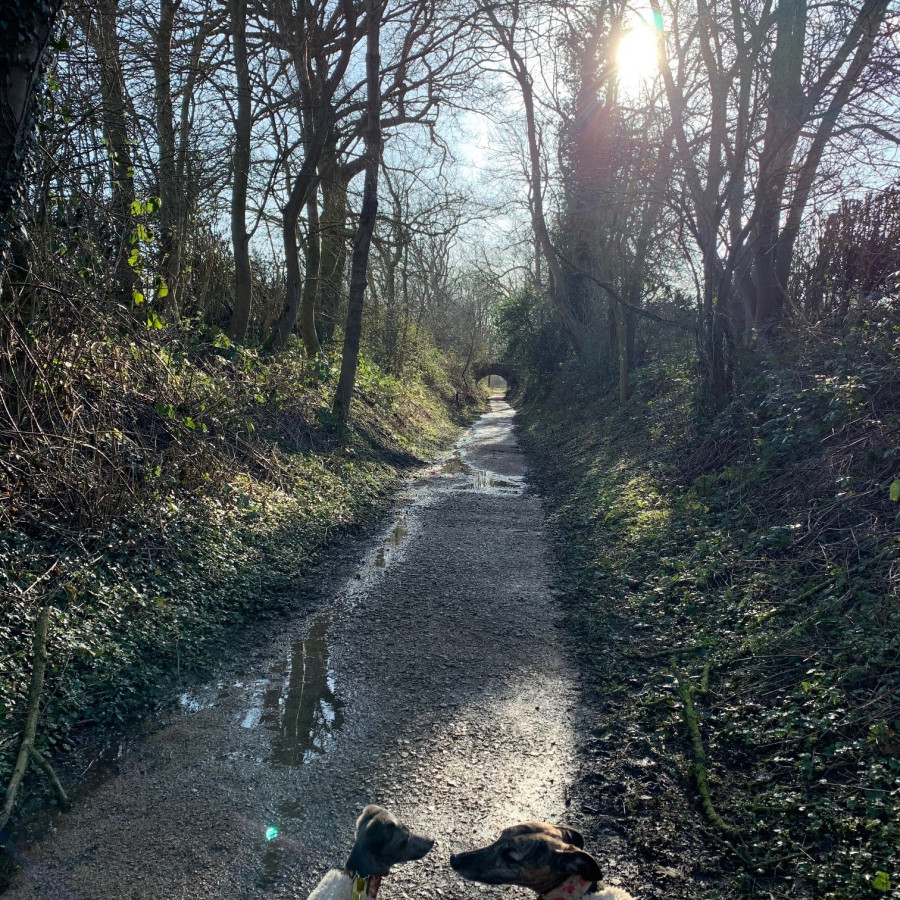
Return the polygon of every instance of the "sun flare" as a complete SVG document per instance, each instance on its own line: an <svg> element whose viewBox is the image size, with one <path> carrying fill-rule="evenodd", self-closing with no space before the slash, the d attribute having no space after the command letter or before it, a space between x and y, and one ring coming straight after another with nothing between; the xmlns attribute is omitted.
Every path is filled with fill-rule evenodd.
<svg viewBox="0 0 900 900"><path fill-rule="evenodd" d="M637 85L651 79L658 73L658 56L657 33L653 28L640 24L626 32L621 39L616 56L616 63L621 81Z"/></svg>

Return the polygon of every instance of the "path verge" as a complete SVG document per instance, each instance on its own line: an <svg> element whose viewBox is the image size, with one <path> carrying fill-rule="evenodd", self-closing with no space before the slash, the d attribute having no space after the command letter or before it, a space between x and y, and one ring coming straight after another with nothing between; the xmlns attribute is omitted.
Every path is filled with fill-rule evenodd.
<svg viewBox="0 0 900 900"><path fill-rule="evenodd" d="M872 468L873 455L887 452L897 425L896 407L873 408L896 395L871 384L873 412L822 421L821 407L842 410L844 378L812 383L809 396L796 390L797 372L772 373L764 392L738 403L702 434L693 419L690 372L645 371L628 406L561 378L555 391L522 406L526 445L536 462L557 535L557 552L568 568L564 588L572 644L579 647L588 722L581 749L586 764L576 794L592 817L596 841L606 840L637 869L635 885L642 898L772 897L859 898L891 896L900 879L900 745L900 653L895 572L890 561L893 527L884 464ZM791 394L792 412L774 420L763 405Z"/></svg>
<svg viewBox="0 0 900 900"><path fill-rule="evenodd" d="M47 673L36 747L58 767L67 787L77 783L93 755L117 746L117 735L140 728L145 717L155 715L173 692L208 672L244 627L295 612L306 602L301 580L341 536L361 530L385 512L398 481L453 439L469 412L455 408L452 391L411 376L405 383L386 376L367 362L362 366L351 431L339 440L325 424L333 377L288 354L242 382L240 359L218 395L240 422L221 412L185 428L182 409L165 427L179 438L165 454L159 450L159 434L139 452L167 470L142 479L140 502L112 516L99 515L93 527L70 535L50 513L36 524L5 532L0 540L0 585L4 594L0 628L0 781L7 783L16 755L29 686L31 634L41 608L51 605ZM25 810L52 798L34 769L26 781ZM199 407L201 398L196 388L189 399Z"/></svg>

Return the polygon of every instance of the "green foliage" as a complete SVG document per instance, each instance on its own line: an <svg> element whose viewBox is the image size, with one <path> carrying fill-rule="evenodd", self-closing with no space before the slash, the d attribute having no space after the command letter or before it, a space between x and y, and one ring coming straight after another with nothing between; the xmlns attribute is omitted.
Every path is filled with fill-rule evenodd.
<svg viewBox="0 0 900 900"><path fill-rule="evenodd" d="M500 337L506 346L505 358L518 366L523 376L530 376L536 381L558 372L561 365L569 358L571 351L569 341L555 312L531 289L525 288L503 300L497 308L496 325Z"/></svg>
<svg viewBox="0 0 900 900"><path fill-rule="evenodd" d="M661 736L676 768L688 770L677 692L663 650L693 647L682 668L708 688L695 698L711 763L717 811L743 835L742 853L755 864L749 869L735 856L733 872L723 874L728 895L788 894L846 900L889 893L900 878L900 617L896 564L898 521L893 494L900 441L900 397L895 360L897 327L888 317L790 349L790 367L768 359L768 367L742 372L742 393L711 422L695 419L693 376L688 367L660 367L640 373L633 400L623 409L612 396L593 397L576 379L562 376L554 392L526 410L529 434L551 488L553 516L567 537L566 551L582 561L573 626L596 643L586 648L585 663L610 680L630 673L645 688L620 713L648 735ZM601 646L611 627L628 636L631 664Z"/></svg>
<svg viewBox="0 0 900 900"><path fill-rule="evenodd" d="M420 363L440 384L429 387L413 368L401 381L362 356L351 428L341 439L325 425L337 376L334 348L310 362L296 348L273 358L233 346L221 331L166 333L157 326L130 334L101 328L85 354L77 341L57 344L55 361L35 387L31 406L46 416L40 452L33 452L21 437L6 455L0 503L0 592L5 597L0 620L0 781L9 777L30 677L30 642L35 618L42 603L53 602L46 695L38 746L52 755L70 748L88 728L117 728L151 711L180 676L209 667L233 628L285 609L296 601L297 574L320 553L327 540L371 517L404 468L429 456L456 431L447 404L452 399L440 359L430 356ZM52 393L56 403L40 405L43 389Z"/></svg>

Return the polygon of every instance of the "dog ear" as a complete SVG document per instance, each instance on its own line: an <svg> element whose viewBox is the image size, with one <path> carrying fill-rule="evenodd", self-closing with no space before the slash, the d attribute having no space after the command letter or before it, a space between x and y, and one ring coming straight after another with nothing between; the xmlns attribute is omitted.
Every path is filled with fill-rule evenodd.
<svg viewBox="0 0 900 900"><path fill-rule="evenodd" d="M590 883L602 881L602 874L599 864L590 854L582 850L563 851L563 870L570 875L577 875Z"/></svg>
<svg viewBox="0 0 900 900"><path fill-rule="evenodd" d="M356 822L357 829L365 822L379 817L386 818L392 818L388 812L378 805L372 804L368 804L362 811Z"/></svg>
<svg viewBox="0 0 900 900"><path fill-rule="evenodd" d="M567 826L556 826L561 833L565 842L580 849L584 849L585 843L584 837L576 830Z"/></svg>

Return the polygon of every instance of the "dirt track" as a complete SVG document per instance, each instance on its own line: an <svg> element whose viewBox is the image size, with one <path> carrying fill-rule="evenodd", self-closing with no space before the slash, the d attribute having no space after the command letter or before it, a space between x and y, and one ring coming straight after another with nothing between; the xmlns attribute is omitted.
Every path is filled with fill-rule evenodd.
<svg viewBox="0 0 900 900"><path fill-rule="evenodd" d="M116 777L109 778L75 807L43 841L20 854L24 870L6 896L12 898L186 898L305 897L326 868L344 863L351 840L353 820L365 802L380 802L410 824L435 836L439 844L425 861L397 869L381 890L385 899L431 895L462 898L519 896L517 891L488 889L461 882L447 866L448 854L490 838L506 825L533 817L579 824L577 811L566 806L576 767L573 709L576 688L562 645L540 501L526 490L526 462L513 440L511 407L494 399L491 410L464 436L455 455L432 467L408 488L388 526L340 586L313 615L287 623L282 637L250 654L243 673L225 668L217 681L182 695L180 714L129 750Z"/></svg>

